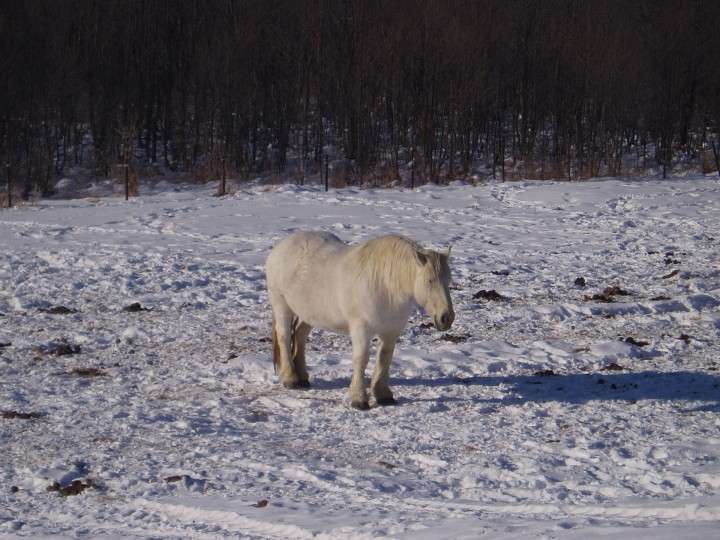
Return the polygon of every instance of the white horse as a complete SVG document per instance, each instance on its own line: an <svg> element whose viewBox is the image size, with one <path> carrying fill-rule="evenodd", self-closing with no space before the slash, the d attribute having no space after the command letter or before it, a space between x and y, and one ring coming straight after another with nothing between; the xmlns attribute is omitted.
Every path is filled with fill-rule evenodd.
<svg viewBox="0 0 720 540"><path fill-rule="evenodd" d="M396 404L389 386L389 370L396 341L415 306L420 304L433 319L436 329L448 330L455 319L449 289L450 277L449 254L423 249L414 242L404 237L392 235L380 237L356 246L346 244L333 234L318 232L298 232L276 244L268 257L266 267L268 292L273 314L273 360L285 387L292 388L308 388L309 382L305 359L305 347L307 336L313 327L350 334L353 347L353 370L349 393L353 407L364 410L369 408L364 376L369 354L370 341L375 335L380 339L377 360L372 380L372 390L378 405Z"/></svg>

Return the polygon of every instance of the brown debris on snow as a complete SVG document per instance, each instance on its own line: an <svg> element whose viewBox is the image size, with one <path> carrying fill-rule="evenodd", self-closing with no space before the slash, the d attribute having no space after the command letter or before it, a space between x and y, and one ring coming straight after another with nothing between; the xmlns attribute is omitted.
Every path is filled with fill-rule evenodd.
<svg viewBox="0 0 720 540"><path fill-rule="evenodd" d="M446 333L441 336L437 341L447 341L453 343L460 343L466 341L469 337L468 335L462 334L455 335L455 334Z"/></svg>
<svg viewBox="0 0 720 540"><path fill-rule="evenodd" d="M615 298L612 296L606 295L602 293L598 293L591 296L586 294L584 297L585 301L594 301L606 303L610 303L615 302Z"/></svg>
<svg viewBox="0 0 720 540"><path fill-rule="evenodd" d="M92 480L88 479L84 482L81 480L73 480L68 486L61 486L59 482L55 482L46 488L46 491L51 492L57 492L63 496L69 496L78 495L89 488L94 488L95 486Z"/></svg>
<svg viewBox="0 0 720 540"><path fill-rule="evenodd" d="M0 416L5 419L18 419L27 420L41 418L42 414L37 412L33 412L25 413L17 411L11 410L8 410L0 412Z"/></svg>
<svg viewBox="0 0 720 540"><path fill-rule="evenodd" d="M594 301L606 303L612 303L616 301L614 296L629 296L631 293L625 290L618 286L612 286L604 288L601 293L597 293L591 296L587 295L584 296L585 301Z"/></svg>
<svg viewBox="0 0 720 540"><path fill-rule="evenodd" d="M618 286L611 286L607 287L603 290L603 294L611 296L629 296L631 293L625 290Z"/></svg>
<svg viewBox="0 0 720 540"><path fill-rule="evenodd" d="M79 312L74 309L65 306L59 305L60 306L55 306L48 308L43 308L39 309L40 312L50 314L57 315L74 314Z"/></svg>
<svg viewBox="0 0 720 540"><path fill-rule="evenodd" d="M64 356L74 355L81 353L81 346L69 343L66 338L60 338L59 340L51 342L45 345L41 345L33 348L33 350L37 355L34 360L43 360L43 355Z"/></svg>
<svg viewBox="0 0 720 540"><path fill-rule="evenodd" d="M62 342L55 344L47 351L51 354L58 356L64 356L71 355L80 354L82 348L78 345L74 345L66 342Z"/></svg>
<svg viewBox="0 0 720 540"><path fill-rule="evenodd" d="M540 370L533 373L533 376L540 377L548 377L555 376L559 375L554 372L554 371L550 369L545 369L547 370Z"/></svg>
<svg viewBox="0 0 720 540"><path fill-rule="evenodd" d="M624 342L634 346L640 347L644 347L650 344L648 341L640 340L636 340L635 338L628 336L623 340Z"/></svg>
<svg viewBox="0 0 720 540"><path fill-rule="evenodd" d="M601 371L621 371L626 370L628 369L618 364L613 362L601 368Z"/></svg>
<svg viewBox="0 0 720 540"><path fill-rule="evenodd" d="M473 295L473 299L478 299L492 301L498 301L500 302L509 300L510 299L500 294L494 290L481 290Z"/></svg>
<svg viewBox="0 0 720 540"><path fill-rule="evenodd" d="M133 313L147 311L151 311L151 309L143 307L139 302L136 302L122 308L123 313L124 312L128 312Z"/></svg>
<svg viewBox="0 0 720 540"><path fill-rule="evenodd" d="M92 367L87 368L73 368L70 372L71 375L87 378L96 377L106 376L107 374L106 372L100 369Z"/></svg>

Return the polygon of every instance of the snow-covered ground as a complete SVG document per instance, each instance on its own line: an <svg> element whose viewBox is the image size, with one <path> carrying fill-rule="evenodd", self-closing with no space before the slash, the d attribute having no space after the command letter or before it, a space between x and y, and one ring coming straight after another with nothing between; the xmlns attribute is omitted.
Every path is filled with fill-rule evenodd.
<svg viewBox="0 0 720 540"><path fill-rule="evenodd" d="M713 177L675 180L612 180L577 183L532 182L406 190L335 190L253 186L221 199L209 189L168 190L126 202L115 198L47 202L0 212L0 535L11 537L300 538L720 538L720 183ZM447 335L427 327L421 313L412 319L397 348L391 378L399 405L360 412L349 407L350 345L346 336L313 332L309 345L312 390L290 391L279 386L270 361L270 315L264 284L264 260L273 244L296 229L323 229L353 242L390 232L404 234L437 249L452 243L456 323ZM604 301L591 299L611 285L629 292ZM506 300L472 298L480 290L499 292ZM78 495L64 495L46 488L73 489L92 484ZM135 301L150 311L123 311ZM77 312L51 314L60 305Z"/></svg>

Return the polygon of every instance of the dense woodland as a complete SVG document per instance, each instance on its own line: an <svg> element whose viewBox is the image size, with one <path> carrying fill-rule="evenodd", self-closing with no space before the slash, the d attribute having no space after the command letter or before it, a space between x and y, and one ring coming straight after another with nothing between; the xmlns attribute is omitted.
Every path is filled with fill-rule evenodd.
<svg viewBox="0 0 720 540"><path fill-rule="evenodd" d="M715 166L712 151L720 121L720 3L716 0L465 0L449 1L427 0L0 0L0 162L19 195L50 192L55 180L76 165L106 176L120 163L146 173L169 170L187 172L202 180L217 177L221 168L242 178L273 174L300 180L324 170L326 161L345 163L343 174L347 182L392 181L402 173L404 182L440 182L471 173L479 162L499 178L511 173L536 178L580 178L602 174L626 174L623 156L636 155L636 163L668 169L673 159Z"/></svg>

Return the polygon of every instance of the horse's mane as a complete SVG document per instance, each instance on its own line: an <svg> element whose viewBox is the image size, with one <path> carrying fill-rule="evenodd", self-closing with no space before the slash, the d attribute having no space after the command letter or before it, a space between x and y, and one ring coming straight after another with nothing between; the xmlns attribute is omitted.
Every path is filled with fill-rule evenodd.
<svg viewBox="0 0 720 540"><path fill-rule="evenodd" d="M378 287L386 294L391 303L396 304L401 302L406 296L408 291L412 291L414 287L417 265L415 252L421 249L417 243L407 238L397 235L388 235L373 239L357 247L355 251L358 275L363 277L367 283ZM440 257L435 252L426 252L430 262L440 271Z"/></svg>

